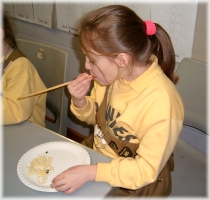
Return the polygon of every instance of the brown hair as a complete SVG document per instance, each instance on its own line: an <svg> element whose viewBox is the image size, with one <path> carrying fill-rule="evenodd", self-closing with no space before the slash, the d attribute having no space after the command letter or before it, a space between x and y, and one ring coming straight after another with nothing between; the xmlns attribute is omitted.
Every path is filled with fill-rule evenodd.
<svg viewBox="0 0 210 200"><path fill-rule="evenodd" d="M3 18L3 23L2 23L4 31L4 41L13 48L16 48L17 47L17 43L14 35L13 29L10 23L8 16L4 13Z"/></svg>
<svg viewBox="0 0 210 200"><path fill-rule="evenodd" d="M156 27L156 32L154 35L150 36L146 34L146 25L144 21L133 11L129 8L121 5L110 5L90 12L84 16L81 22L80 31L79 36L82 49L87 53L93 53L92 49L102 55L110 57L114 57L123 52L129 54L134 63L145 64L149 63L149 59L153 53L158 59L158 63L161 67L166 75L175 83L178 81L178 77L175 77L174 73L175 63L175 53L169 36L167 33L159 24L155 23Z"/></svg>

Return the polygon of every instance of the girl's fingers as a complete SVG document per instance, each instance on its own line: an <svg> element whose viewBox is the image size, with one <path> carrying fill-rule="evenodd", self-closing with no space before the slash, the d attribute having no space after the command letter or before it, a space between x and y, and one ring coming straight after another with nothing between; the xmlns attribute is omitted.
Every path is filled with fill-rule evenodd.
<svg viewBox="0 0 210 200"><path fill-rule="evenodd" d="M76 85L70 85L69 84L68 89L71 95L75 96L79 96L77 97L85 95L88 91L90 87L91 82L89 81L84 81Z"/></svg>
<svg viewBox="0 0 210 200"><path fill-rule="evenodd" d="M63 173L62 173L58 175L54 178L53 177L52 183L57 182L60 180L64 179L65 177Z"/></svg>
<svg viewBox="0 0 210 200"><path fill-rule="evenodd" d="M78 76L77 79L74 80L70 83L69 83L67 87L70 94L71 94L71 98L74 99L74 104L78 106L83 106L83 103L85 104L86 100L84 101L85 96L88 92L90 88L91 82L91 80L93 80L92 76L91 76L87 74L82 74ZM83 100L83 102L82 104L76 104L79 102L81 103L81 100Z"/></svg>
<svg viewBox="0 0 210 200"><path fill-rule="evenodd" d="M63 192L66 194L69 194L75 191L76 189L77 188L72 188L74 187L70 188Z"/></svg>
<svg viewBox="0 0 210 200"><path fill-rule="evenodd" d="M91 81L92 79L92 77L89 77L89 75L85 73L86 74L81 74L74 80L68 85L71 85L73 87L77 86L79 83L79 85L83 85L86 84L86 83Z"/></svg>
<svg viewBox="0 0 210 200"><path fill-rule="evenodd" d="M81 87L75 87L75 90L79 92L86 91L88 87L89 89L90 85L90 82L89 82L85 84L80 86Z"/></svg>
<svg viewBox="0 0 210 200"><path fill-rule="evenodd" d="M52 182L50 186L52 188L54 188L64 185L64 182L62 181L64 179L60 179L62 180L55 181Z"/></svg>
<svg viewBox="0 0 210 200"><path fill-rule="evenodd" d="M69 188L66 184L64 185L60 185L62 186L55 187L56 190L60 192L63 192L70 189Z"/></svg>
<svg viewBox="0 0 210 200"><path fill-rule="evenodd" d="M65 191L69 189L71 187L67 185L69 184L66 183L66 181L57 181L53 183L49 186L52 188L54 188L58 191Z"/></svg>

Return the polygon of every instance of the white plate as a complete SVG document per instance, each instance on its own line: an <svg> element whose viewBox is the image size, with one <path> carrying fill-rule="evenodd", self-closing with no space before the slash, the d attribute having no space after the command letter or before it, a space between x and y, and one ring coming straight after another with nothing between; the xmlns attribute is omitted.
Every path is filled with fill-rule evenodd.
<svg viewBox="0 0 210 200"><path fill-rule="evenodd" d="M70 167L78 165L86 164L90 164L90 158L88 153L85 149L80 146L70 142L64 142L60 141L58 142L51 142L42 144L33 148L25 153L20 159L17 165L17 173L20 180L27 186L35 190L47 192L57 192L57 190L50 188L50 184L51 184L53 178L62 172ZM50 174L46 183L42 185L39 185L36 181L36 177L27 175L27 171L26 167L31 165L30 164L30 163L33 159L38 157L40 155L44 155L53 157L53 161L52 166L54 167L54 171ZM45 153L48 152L47 154Z"/></svg>

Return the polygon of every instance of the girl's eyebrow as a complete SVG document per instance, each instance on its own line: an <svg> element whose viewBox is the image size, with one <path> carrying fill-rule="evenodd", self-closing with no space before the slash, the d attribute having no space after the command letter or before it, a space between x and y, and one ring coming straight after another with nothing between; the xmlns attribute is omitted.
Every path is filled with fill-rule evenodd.
<svg viewBox="0 0 210 200"><path fill-rule="evenodd" d="M86 57L90 57L83 51L82 52Z"/></svg>
<svg viewBox="0 0 210 200"><path fill-rule="evenodd" d="M84 55L89 58L89 57L86 52L82 50L83 55Z"/></svg>
<svg viewBox="0 0 210 200"><path fill-rule="evenodd" d="M90 58L87 54L83 53L86 57L90 60Z"/></svg>
<svg viewBox="0 0 210 200"><path fill-rule="evenodd" d="M85 54L84 54L89 60L94 61L94 59L89 56Z"/></svg>

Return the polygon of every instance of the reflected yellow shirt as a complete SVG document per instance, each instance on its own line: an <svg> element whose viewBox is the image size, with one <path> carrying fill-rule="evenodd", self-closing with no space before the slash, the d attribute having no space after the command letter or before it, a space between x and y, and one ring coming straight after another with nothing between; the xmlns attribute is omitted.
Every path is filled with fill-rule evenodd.
<svg viewBox="0 0 210 200"><path fill-rule="evenodd" d="M45 127L46 102L46 93L32 97L21 100L17 100L18 97L27 95L31 93L37 92L46 88L38 73L32 63L26 58L20 57L14 61L7 67L5 72L1 78L0 83L1 88L0 89L0 106L1 110L0 115L0 122L2 125L6 125L18 123L23 121L28 120Z"/></svg>

